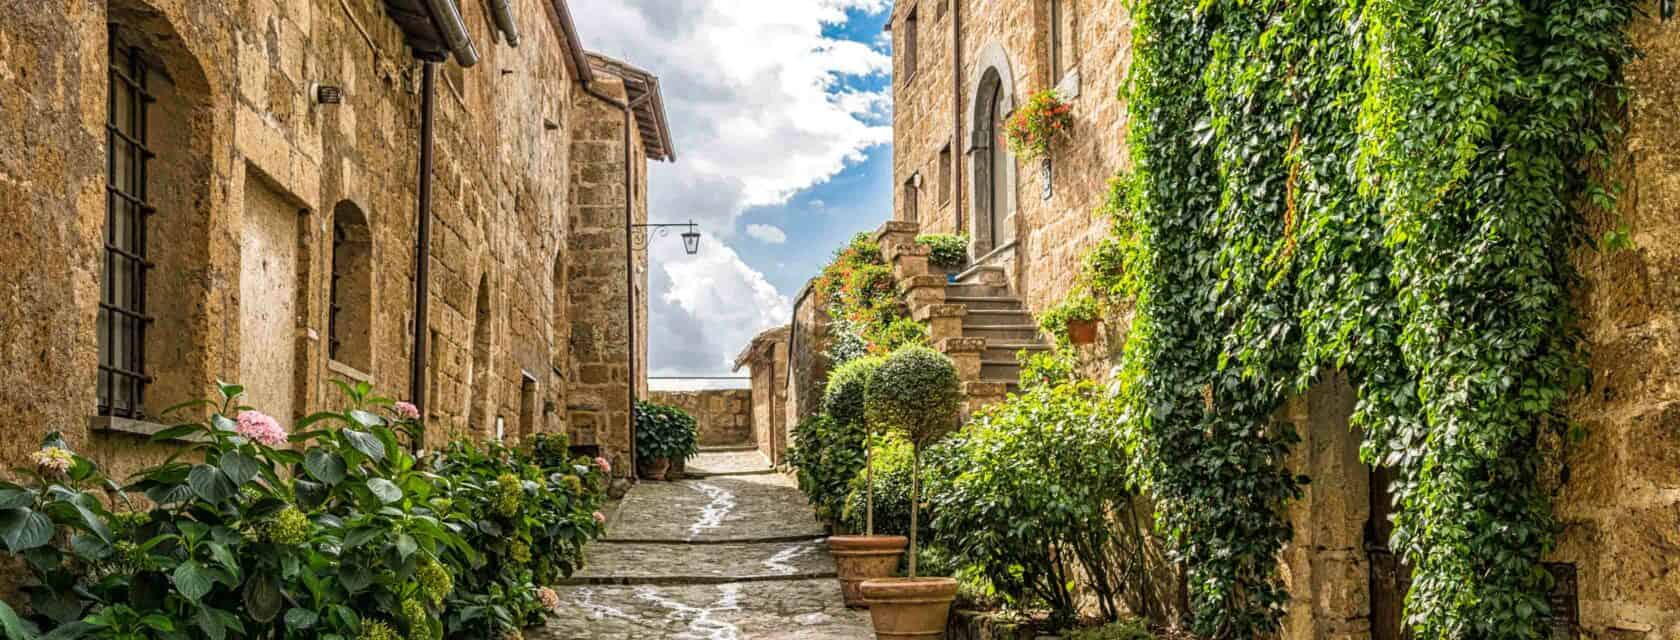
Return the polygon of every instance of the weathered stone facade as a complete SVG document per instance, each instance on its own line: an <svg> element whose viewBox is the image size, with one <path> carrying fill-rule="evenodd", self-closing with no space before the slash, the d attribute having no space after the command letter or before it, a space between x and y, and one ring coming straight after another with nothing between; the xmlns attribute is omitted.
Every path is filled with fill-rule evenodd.
<svg viewBox="0 0 1680 640"><path fill-rule="evenodd" d="M118 478L168 455L172 447L148 444L144 435L163 407L212 392L214 380L242 381L249 389L246 402L287 422L341 401L331 379L366 380L388 396L407 397L412 363L420 68L378 0L252 0L235 4L178 0L112 0L0 5L0 203L10 233L0 243L0 272L8 283L0 331L12 360L0 377L0 418L11 426L0 442L0 461L19 462L46 430L60 430ZM470 69L449 62L439 67L430 277L426 441L564 431L579 394L595 394L608 409L625 404L628 376L620 369L616 402L572 361L578 333L610 334L628 309L624 298L570 296L567 281L602 276L612 247L592 234L592 227L623 229L624 217L590 207L622 198L628 169L645 219L642 149L627 168L601 140L622 138L623 115L588 106L577 43L568 38L564 2L512 0L522 41L516 49L496 38L482 3L460 4L483 60ZM146 230L148 314L143 372L151 376L137 420L95 418L108 203L107 126L113 64L128 72L130 52L149 72L147 199L156 209ZM628 469L628 416L610 437L593 431L578 440L603 444L619 469ZM316 104L316 85L342 88L342 104ZM595 73L600 90L612 92L612 74ZM623 281L622 240L615 268Z"/></svg>
<svg viewBox="0 0 1680 640"><path fill-rule="evenodd" d="M1121 0L899 0L890 26L894 39L895 219L919 222L920 231L973 233L973 257L980 266L1000 266L1010 287L1035 314L1069 293L1082 255L1107 229L1097 212L1111 175L1126 168L1125 103L1117 97L1130 59L1130 17ZM1592 354L1593 386L1569 408L1588 434L1584 442L1564 448L1545 482L1556 485L1554 507L1564 532L1549 559L1557 571L1574 573L1582 637L1619 640L1680 638L1680 468L1680 305L1680 168L1680 51L1680 23L1657 21L1657 1L1647 0L1631 31L1644 55L1627 70L1632 91L1624 145L1614 172L1626 189L1615 216L1591 220L1594 235L1626 223L1638 248L1616 253L1582 252L1577 261L1586 279L1577 296ZM1315 480L1288 512L1297 537L1280 559L1292 598L1285 636L1292 639L1372 638L1374 624L1386 624L1394 603L1372 588L1372 574L1394 569L1366 532L1381 517L1383 476L1357 460L1358 434L1347 431L1352 389L1332 375L1311 392L1291 401L1279 414L1297 425L1303 437L1291 465ZM991 158L999 137L986 126L991 104L1005 114L1035 91L1055 86L1074 107L1072 136L1052 147L1048 188L1039 167ZM815 412L809 391L824 378L814 334L822 313L804 299L795 313L789 419ZM1084 351L1092 371L1106 371L1124 340L1125 318L1110 318L1108 339ZM926 300L924 319L937 328L949 306Z"/></svg>
<svg viewBox="0 0 1680 640"><path fill-rule="evenodd" d="M752 393L753 439L759 449L771 462L773 466L780 466L785 462L791 442L787 408L789 388L789 339L792 327L784 325L759 334L737 358L734 364L736 372L743 366L749 367Z"/></svg>
<svg viewBox="0 0 1680 640"><path fill-rule="evenodd" d="M753 391L749 389L714 389L689 391L652 391L648 397L649 402L678 407L696 419L699 445L705 447L743 446L754 444L754 430Z"/></svg>

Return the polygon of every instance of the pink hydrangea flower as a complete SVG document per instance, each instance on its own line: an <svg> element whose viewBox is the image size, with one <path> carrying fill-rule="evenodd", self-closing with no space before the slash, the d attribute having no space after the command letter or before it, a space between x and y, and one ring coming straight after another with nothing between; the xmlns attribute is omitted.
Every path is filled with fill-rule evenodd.
<svg viewBox="0 0 1680 640"><path fill-rule="evenodd" d="M594 460L595 465L600 469L602 473L611 474L611 464L603 457L596 457Z"/></svg>
<svg viewBox="0 0 1680 640"><path fill-rule="evenodd" d="M279 447L287 442L287 433L277 422L274 418L260 412L252 410L247 410L239 413L237 417L237 433L249 440L271 447Z"/></svg>
<svg viewBox="0 0 1680 640"><path fill-rule="evenodd" d="M404 401L398 401L393 404L393 410L398 417L407 420L416 420L420 418L420 412L417 406L411 403Z"/></svg>
<svg viewBox="0 0 1680 640"><path fill-rule="evenodd" d="M560 597L553 589L546 587L536 588L536 596L543 607L551 611L558 612L562 605Z"/></svg>
<svg viewBox="0 0 1680 640"><path fill-rule="evenodd" d="M597 524L605 524L607 519L603 513L599 511L595 511L592 515L593 518Z"/></svg>
<svg viewBox="0 0 1680 640"><path fill-rule="evenodd" d="M48 474L62 475L67 473L74 464L74 457L72 453L65 449L58 447L48 447L32 453L31 458L41 472Z"/></svg>

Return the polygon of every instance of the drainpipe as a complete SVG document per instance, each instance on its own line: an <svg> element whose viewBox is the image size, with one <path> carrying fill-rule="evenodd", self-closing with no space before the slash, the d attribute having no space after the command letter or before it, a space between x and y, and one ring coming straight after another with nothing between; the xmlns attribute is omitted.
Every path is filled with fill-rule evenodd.
<svg viewBox="0 0 1680 640"><path fill-rule="evenodd" d="M637 385L637 325L633 239L634 227L634 180L631 127L635 126L633 110L652 97L651 91L628 103L596 90L589 81L585 80L582 87L587 94L621 110L624 124L622 141L624 170L625 216L624 226L627 309L628 352L627 361L628 428L631 461L630 466L632 479L638 479L639 473L636 463L636 445L635 441L638 392Z"/></svg>
<svg viewBox="0 0 1680 640"><path fill-rule="evenodd" d="M967 156L962 148L963 142L962 127L964 106L963 101L964 88L962 81L962 51L960 39L961 0L950 0L953 83L953 130L951 143L953 151L951 161L953 165L950 169L952 177L952 194L953 212L956 218L955 230L959 235L964 231L965 217L963 213L963 158Z"/></svg>
<svg viewBox="0 0 1680 640"><path fill-rule="evenodd" d="M429 322L429 272L431 225L431 208L434 160L434 124L436 81L436 61L425 59L422 63L422 86L419 140L420 151L418 177L416 262L415 273L414 349L412 360L410 399L421 411L423 425L425 420L427 403L425 374L427 369ZM423 432L415 445L423 445Z"/></svg>

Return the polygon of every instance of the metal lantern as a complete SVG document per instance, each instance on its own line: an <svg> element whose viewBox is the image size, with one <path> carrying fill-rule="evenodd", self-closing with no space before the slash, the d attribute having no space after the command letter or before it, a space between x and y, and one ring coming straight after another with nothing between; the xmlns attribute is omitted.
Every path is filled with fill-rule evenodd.
<svg viewBox="0 0 1680 640"><path fill-rule="evenodd" d="M695 228L691 221L689 230L681 234L686 253L689 255L694 255L698 254L700 234Z"/></svg>

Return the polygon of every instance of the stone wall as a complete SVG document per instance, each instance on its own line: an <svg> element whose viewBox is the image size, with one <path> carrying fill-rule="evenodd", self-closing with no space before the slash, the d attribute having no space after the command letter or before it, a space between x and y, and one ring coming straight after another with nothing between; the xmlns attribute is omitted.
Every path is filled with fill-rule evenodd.
<svg viewBox="0 0 1680 640"><path fill-rule="evenodd" d="M788 447L792 446L791 434L800 422L822 412L822 399L831 362L826 355L830 342L829 331L830 318L815 296L809 283L795 299L789 334L788 376L786 386L785 421L789 434Z"/></svg>
<svg viewBox="0 0 1680 640"><path fill-rule="evenodd" d="M1591 388L1568 408L1585 429L1586 440L1566 448L1544 481L1556 485L1554 504L1563 532L1548 560L1576 573L1582 636L1618 640L1680 638L1680 491L1680 304L1680 141L1670 134L1680 126L1680 21L1656 21L1657 1L1643 0L1631 34L1645 55L1629 68L1628 135L1613 172L1626 188L1616 213L1591 220L1590 238L1624 224L1632 230L1636 249L1610 253L1583 251L1576 260L1585 278L1577 295L1595 374ZM1095 215L1109 177L1129 163L1124 147L1125 103L1117 97L1129 58L1131 19L1120 0L1062 0L1064 73L1051 72L1048 0L922 0L895 2L893 28L895 60L895 218L917 218L924 232L974 231L977 198L974 166L991 140L974 126L982 80L989 68L998 71L1008 107L1018 106L1034 91L1056 85L1073 104L1074 133L1053 148L1050 196L1045 199L1037 168L1011 162L1002 175L1014 214L1003 225L1015 241L982 260L1006 267L1013 289L1038 313L1068 293L1083 254L1105 231L1105 222ZM1303 436L1291 466L1315 478L1302 500L1289 507L1297 538L1282 555L1284 577L1291 589L1286 638L1370 637L1374 602L1369 578L1379 562L1366 549L1364 529L1372 517L1374 472L1353 458L1358 436L1346 430L1347 387L1333 378L1280 409L1280 417L1295 422ZM802 346L822 318L805 298L795 309L789 419L815 413L813 381L822 379L818 347ZM1083 351L1092 372L1109 369L1123 345L1126 318L1110 318L1108 339ZM906 57L910 13L916 13L917 65L911 70ZM953 71L952 18L959 19L960 74ZM920 173L922 188L910 187Z"/></svg>
<svg viewBox="0 0 1680 640"><path fill-rule="evenodd" d="M376 0L253 0L233 4L179 0L114 0L110 2L7 3L0 7L0 195L9 232L0 242L0 274L7 283L0 332L11 361L0 375L0 419L12 426L0 441L0 458L8 468L35 447L43 430L60 430L119 477L168 455L172 447L147 444L144 434L162 406L211 393L214 380L246 381L249 402L286 422L341 401L332 379L366 380L391 397L408 396L412 345L420 67ZM471 70L446 63L438 74L431 283L426 441L566 430L569 378L584 378L568 359L568 337L623 326L623 298L577 296L565 305L566 280L598 267L593 256L566 263L566 254L609 248L569 215L597 202L578 185L611 183L624 162L599 161L588 140L619 139L620 118L575 106L579 78L549 0L512 0L523 40L517 49L493 39L483 3L460 3L483 60ZM149 199L158 207L149 227L149 310L156 316L145 345L149 384L141 421L96 419L97 336L106 210L107 41L111 32L155 67ZM364 262L357 275L343 336L362 344L329 358L330 291L335 254ZM335 223L354 222L358 251L334 252ZM629 430L598 436L623 470ZM316 105L310 88L317 83L343 88L343 104ZM597 396L604 409L624 418L623 401ZM638 167L637 205L645 207ZM591 173L573 180L578 165Z"/></svg>
<svg viewBox="0 0 1680 640"><path fill-rule="evenodd" d="M992 251L982 244L971 251L979 263L1001 265L1007 268L1012 287L1035 313L1060 301L1078 273L1081 255L1106 233L1107 222L1094 212L1103 199L1109 178L1127 162L1124 147L1124 104L1115 99L1129 58L1130 18L1122 0L1062 0L1061 66L1053 73L1049 50L1049 0L1006 0L958 2L954 14L944 0L925 0L915 3L897 2L893 24L895 51L903 51L908 12L917 12L918 65L912 74L902 55L895 56L894 164L895 218L908 219L913 211L924 233L977 233L977 203L987 195L976 178L976 158L1001 137L989 134L984 123L976 127L984 82L994 73L1001 79L1006 111L1021 105L1036 91L1055 87L1073 107L1074 126L1067 139L1056 144L1051 153L1052 173L1048 198L1037 166L1011 160L1002 172L1012 215L1001 220L1000 245ZM952 19L960 21L960 74L953 74ZM909 187L918 172L923 177L920 190Z"/></svg>
<svg viewBox="0 0 1680 640"><path fill-rule="evenodd" d="M763 332L754 338L737 358L734 366L737 371L744 366L749 367L752 393L753 439L760 451L775 465L780 466L786 459L790 441L788 422L789 363L788 352L791 327L783 325Z"/></svg>
<svg viewBox="0 0 1680 640"><path fill-rule="evenodd" d="M700 446L725 446L750 445L754 443L754 418L752 392L749 388L694 391L652 391L648 397L650 402L677 407L688 413L696 419Z"/></svg>
<svg viewBox="0 0 1680 640"><path fill-rule="evenodd" d="M629 410L630 344L629 321L631 310L624 224L626 198L632 198L634 221L647 222L645 163L639 132L632 127L631 165L636 177L628 194L624 182L624 112L619 108L580 90L571 97L579 120L570 151L573 165L568 245L568 290L571 318L568 341L572 359L566 371L569 394L565 408L575 444L598 445L609 451L627 454L633 441ZM634 253L638 397L646 397L646 252ZM626 94L622 81L606 78L596 83L597 88L617 100L624 101ZM614 468L632 468L627 458L613 460Z"/></svg>

